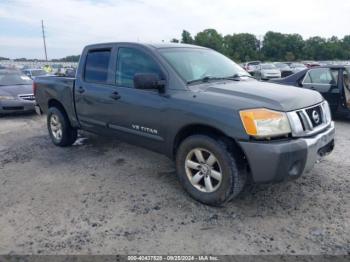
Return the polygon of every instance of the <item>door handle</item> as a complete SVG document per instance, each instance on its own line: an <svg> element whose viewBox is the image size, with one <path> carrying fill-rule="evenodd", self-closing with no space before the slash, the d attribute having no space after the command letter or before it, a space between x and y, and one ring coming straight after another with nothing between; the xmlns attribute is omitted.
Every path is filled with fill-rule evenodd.
<svg viewBox="0 0 350 262"><path fill-rule="evenodd" d="M78 92L81 94L85 92L85 89L84 88L80 86L78 89Z"/></svg>
<svg viewBox="0 0 350 262"><path fill-rule="evenodd" d="M117 100L121 98L121 97L118 92L114 91L116 92L112 92L112 94L110 96L112 99Z"/></svg>

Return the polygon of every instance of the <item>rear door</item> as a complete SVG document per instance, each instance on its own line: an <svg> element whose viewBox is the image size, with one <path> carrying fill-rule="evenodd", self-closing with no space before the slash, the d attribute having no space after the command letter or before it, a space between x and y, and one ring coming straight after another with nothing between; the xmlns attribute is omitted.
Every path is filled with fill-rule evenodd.
<svg viewBox="0 0 350 262"><path fill-rule="evenodd" d="M339 81L339 69L323 68L315 68L310 70L306 73L302 83L302 87L306 88L320 92L323 96L330 104L331 108L336 109L338 105L339 101L340 90L338 85Z"/></svg>
<svg viewBox="0 0 350 262"><path fill-rule="evenodd" d="M111 61L112 46L103 46L100 48L88 50L83 61L81 61L83 67L77 79L74 91L75 93L75 103L77 116L81 125L87 129L99 127L102 128L106 128L107 126L108 119L110 119L112 113L109 107L114 101L111 97L113 90L113 86L111 85L110 72L109 70Z"/></svg>

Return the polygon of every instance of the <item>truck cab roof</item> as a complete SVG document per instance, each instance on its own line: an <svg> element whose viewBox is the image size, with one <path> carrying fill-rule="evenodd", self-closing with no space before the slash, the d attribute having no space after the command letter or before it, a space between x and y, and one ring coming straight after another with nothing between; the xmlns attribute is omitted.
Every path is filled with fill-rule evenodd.
<svg viewBox="0 0 350 262"><path fill-rule="evenodd" d="M130 42L105 42L107 43L102 43L94 44L86 46L86 48L91 49L96 48L100 48L106 46L114 45L118 44L122 45L126 45L141 46L150 48L154 49L171 48L191 48L208 49L205 47L195 45L179 43L150 43Z"/></svg>

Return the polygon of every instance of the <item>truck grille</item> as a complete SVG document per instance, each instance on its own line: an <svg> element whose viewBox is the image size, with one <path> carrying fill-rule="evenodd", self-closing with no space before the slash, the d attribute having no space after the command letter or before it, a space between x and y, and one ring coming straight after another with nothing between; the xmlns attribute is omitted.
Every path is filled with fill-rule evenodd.
<svg viewBox="0 0 350 262"><path fill-rule="evenodd" d="M18 98L29 101L33 101L35 100L35 96L32 94L22 94L17 96L20 97Z"/></svg>
<svg viewBox="0 0 350 262"><path fill-rule="evenodd" d="M311 122L313 127L316 127L322 124L323 123L323 119L322 109L320 105L313 107L305 110L307 114L307 115Z"/></svg>
<svg viewBox="0 0 350 262"><path fill-rule="evenodd" d="M292 135L296 137L309 136L317 133L329 126L331 123L331 116L328 103L325 101L320 104L310 107L290 112L287 113L289 120L291 124L292 131Z"/></svg>

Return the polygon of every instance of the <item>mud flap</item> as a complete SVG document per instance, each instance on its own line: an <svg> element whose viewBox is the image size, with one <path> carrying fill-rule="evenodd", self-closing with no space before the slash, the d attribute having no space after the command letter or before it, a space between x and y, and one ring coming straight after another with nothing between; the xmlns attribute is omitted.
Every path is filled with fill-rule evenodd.
<svg viewBox="0 0 350 262"><path fill-rule="evenodd" d="M35 105L35 111L38 115L42 115L42 112L39 106L37 105Z"/></svg>

